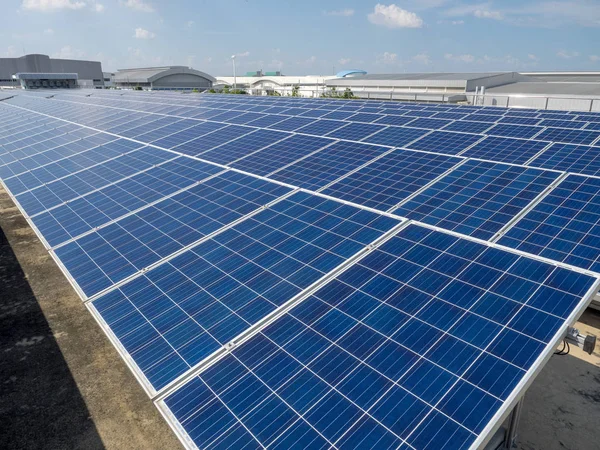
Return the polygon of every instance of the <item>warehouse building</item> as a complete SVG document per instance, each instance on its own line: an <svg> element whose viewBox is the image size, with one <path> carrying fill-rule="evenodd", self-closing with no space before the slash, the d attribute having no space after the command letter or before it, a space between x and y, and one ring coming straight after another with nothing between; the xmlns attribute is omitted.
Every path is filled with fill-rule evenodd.
<svg viewBox="0 0 600 450"><path fill-rule="evenodd" d="M126 69L119 70L114 74L113 81L114 86L118 88L133 89L139 88L143 89L160 90L195 90L204 91L211 88L216 81L216 79L210 75L194 69L182 66L170 66L166 67L157 67Z"/></svg>
<svg viewBox="0 0 600 450"><path fill-rule="evenodd" d="M47 55L39 54L30 54L16 58L0 58L0 87L7 87L33 89L42 88L72 88L76 87L103 88L103 74L100 62L94 61L59 59L51 58Z"/></svg>

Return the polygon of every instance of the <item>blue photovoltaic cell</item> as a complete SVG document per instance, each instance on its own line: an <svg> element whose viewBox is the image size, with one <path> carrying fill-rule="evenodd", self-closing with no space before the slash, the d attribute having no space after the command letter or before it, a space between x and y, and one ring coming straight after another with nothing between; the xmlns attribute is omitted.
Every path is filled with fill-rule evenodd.
<svg viewBox="0 0 600 450"><path fill-rule="evenodd" d="M48 183L21 194L16 197L27 214L31 216L92 191L103 187L156 165L178 157L175 154L149 147L144 147L86 169Z"/></svg>
<svg viewBox="0 0 600 450"><path fill-rule="evenodd" d="M314 152L336 141L325 138L300 135L293 135L293 136L235 162L230 165L232 167L262 176L266 175Z"/></svg>
<svg viewBox="0 0 600 450"><path fill-rule="evenodd" d="M538 204L520 220L499 240L500 244L593 271L600 271L600 179L576 175L569 175Z"/></svg>
<svg viewBox="0 0 600 450"><path fill-rule="evenodd" d="M162 148L171 149L179 145L197 138L204 135L225 127L227 125L214 122L205 122L200 124L165 137L154 142L153 144Z"/></svg>
<svg viewBox="0 0 600 450"><path fill-rule="evenodd" d="M433 132L410 144L406 147L413 150L419 150L435 152L455 155L461 152L481 139L483 137L479 135L441 131L433 131Z"/></svg>
<svg viewBox="0 0 600 450"><path fill-rule="evenodd" d="M351 142L339 141L324 150L312 155L270 175L269 178L307 189L317 190L343 176L360 166L376 158L390 149L386 147Z"/></svg>
<svg viewBox="0 0 600 450"><path fill-rule="evenodd" d="M485 134L490 135L496 136L529 139L539 133L544 128L540 127L506 124L498 124L487 130Z"/></svg>
<svg viewBox="0 0 600 450"><path fill-rule="evenodd" d="M562 143L585 144L592 144L600 135L600 131L574 130L559 128L548 128L535 138L537 139Z"/></svg>
<svg viewBox="0 0 600 450"><path fill-rule="evenodd" d="M489 123L490 125L494 123L501 118L491 115L487 115L479 113L473 113L475 114L471 114L465 118L465 120L470 121L482 122Z"/></svg>
<svg viewBox="0 0 600 450"><path fill-rule="evenodd" d="M228 172L144 209L54 250L56 254L86 295L90 297L146 267L195 242L213 232L289 192L289 188L235 172Z"/></svg>
<svg viewBox="0 0 600 450"><path fill-rule="evenodd" d="M327 119L340 120L344 120L351 116L355 114L354 112L340 111L333 111L321 117Z"/></svg>
<svg viewBox="0 0 600 450"><path fill-rule="evenodd" d="M89 194L72 200L60 206L33 217L33 222L49 244L53 247L140 208L174 193L186 187L190 187L200 181L223 170L221 168L188 158L180 157Z"/></svg>
<svg viewBox="0 0 600 450"><path fill-rule="evenodd" d="M425 450L456 450L469 448L532 368L532 363L554 350L547 345L565 323L557 311L573 312L597 279L412 224L295 307L166 398L165 404L197 447L207 449L227 447L289 449L320 448L385 448Z"/></svg>
<svg viewBox="0 0 600 450"><path fill-rule="evenodd" d="M380 114L376 114L361 112L358 113L347 118L348 121L353 122L360 122L369 123L374 122L378 119L380 119L384 117L384 116Z"/></svg>
<svg viewBox="0 0 600 450"><path fill-rule="evenodd" d="M333 131L338 129L348 124L343 121L336 120L320 119L308 125L303 127L296 130L297 133L309 134L313 135L322 136Z"/></svg>
<svg viewBox="0 0 600 450"><path fill-rule="evenodd" d="M411 127L417 128L432 129L440 129L452 122L450 120L430 118L419 118L405 125Z"/></svg>
<svg viewBox="0 0 600 450"><path fill-rule="evenodd" d="M327 134L327 137L357 141L359 141L377 132L386 128L386 126L373 124L359 123L350 123L345 126Z"/></svg>
<svg viewBox="0 0 600 450"><path fill-rule="evenodd" d="M585 128L587 130L600 130L600 122L589 122ZM599 119L600 121L600 118L598 118Z"/></svg>
<svg viewBox="0 0 600 450"><path fill-rule="evenodd" d="M299 293L397 224L397 220L305 193L297 193L189 250L93 302L94 306L155 389L161 388Z"/></svg>
<svg viewBox="0 0 600 450"><path fill-rule="evenodd" d="M440 112L435 114L432 118L437 119L445 119L456 120L460 120L464 118L468 115L468 113L452 112Z"/></svg>
<svg viewBox="0 0 600 450"><path fill-rule="evenodd" d="M220 146L212 150L203 153L199 156L203 159L213 162L226 165L250 154L267 146L291 136L291 133L276 131L265 129L259 129Z"/></svg>
<svg viewBox="0 0 600 450"><path fill-rule="evenodd" d="M462 161L462 159L448 156L431 154L406 150L396 150L337 182L323 191L322 193L338 198L381 210L388 210L454 166Z"/></svg>
<svg viewBox="0 0 600 450"><path fill-rule="evenodd" d="M561 173L484 161L469 160L419 194L392 212L398 215L485 240L489 239L535 199L542 192L554 182Z"/></svg>
<svg viewBox="0 0 600 450"><path fill-rule="evenodd" d="M297 117L292 117L282 121L269 126L268 128L283 131L293 131L312 123L316 120L311 118Z"/></svg>
<svg viewBox="0 0 600 450"><path fill-rule="evenodd" d="M552 145L530 163L531 166L547 168L588 175L600 175L600 147L595 147L582 145L562 144L557 143Z"/></svg>
<svg viewBox="0 0 600 450"><path fill-rule="evenodd" d="M210 118L213 121L224 122L227 120L232 119L236 117L240 116L245 113L241 111L226 111L219 114Z"/></svg>
<svg viewBox="0 0 600 450"><path fill-rule="evenodd" d="M538 124L541 126L555 127L562 128L579 129L584 128L588 123L584 121L566 120L548 119L544 119ZM590 127L585 127L588 128Z"/></svg>
<svg viewBox="0 0 600 450"><path fill-rule="evenodd" d="M572 120L577 116L570 115L566 111L564 112L542 112L538 114L539 119L540 118L547 119L568 120Z"/></svg>
<svg viewBox="0 0 600 450"><path fill-rule="evenodd" d="M299 115L299 116L304 117L319 118L329 113L329 110L309 109L300 114Z"/></svg>
<svg viewBox="0 0 600 450"><path fill-rule="evenodd" d="M391 126L366 139L365 142L373 144L385 145L393 147L402 147L430 132L428 130L414 129Z"/></svg>
<svg viewBox="0 0 600 450"><path fill-rule="evenodd" d="M506 116L497 121L499 124L503 124L526 125L541 125L540 123L542 119L538 118L528 117L522 117L518 116L516 117L510 116Z"/></svg>
<svg viewBox="0 0 600 450"><path fill-rule="evenodd" d="M411 110L407 111L405 115L417 118L428 118L437 113L436 111L430 110L421 110L413 109L415 110Z"/></svg>
<svg viewBox="0 0 600 450"><path fill-rule="evenodd" d="M442 129L445 131L452 131L468 133L482 133L493 125L489 123L481 122L475 122L463 120L453 122Z"/></svg>
<svg viewBox="0 0 600 450"><path fill-rule="evenodd" d="M266 116L266 114L264 114L253 112L248 112L246 113L241 115L225 121L225 122L233 124L246 124L252 121L260 119Z"/></svg>
<svg viewBox="0 0 600 450"><path fill-rule="evenodd" d="M261 118L247 123L247 125L251 126L260 127L265 127L265 128L282 121L288 118L287 116L270 114Z"/></svg>
<svg viewBox="0 0 600 450"><path fill-rule="evenodd" d="M209 133L195 139L186 142L174 148L176 151L193 156L197 156L205 152L232 140L238 138L255 130L254 128L244 126L232 125L228 125L227 127L219 129L211 133Z"/></svg>
<svg viewBox="0 0 600 450"><path fill-rule="evenodd" d="M414 120L414 117L401 116L395 115L386 115L375 122L376 124L401 126L406 124Z"/></svg>
<svg viewBox="0 0 600 450"><path fill-rule="evenodd" d="M530 159L546 147L550 143L542 141L535 141L489 136L483 140L464 152L461 156L484 159L501 162L507 162L517 164L524 164Z"/></svg>

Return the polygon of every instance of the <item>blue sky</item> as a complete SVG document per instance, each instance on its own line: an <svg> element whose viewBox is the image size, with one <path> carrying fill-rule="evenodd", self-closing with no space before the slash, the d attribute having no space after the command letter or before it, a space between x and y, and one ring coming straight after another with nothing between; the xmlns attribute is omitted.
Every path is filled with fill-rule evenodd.
<svg viewBox="0 0 600 450"><path fill-rule="evenodd" d="M341 69L360 68L372 73L429 71L548 70L600 70L600 0L537 1L533 0L472 1L434 0L332 0L0 0L3 21L0 30L0 57L19 56L25 53L44 53L56 57L101 60L105 70L154 65L186 65L217 75L231 74L230 55L237 54L238 73L257 69L278 70L290 75L328 75Z"/></svg>

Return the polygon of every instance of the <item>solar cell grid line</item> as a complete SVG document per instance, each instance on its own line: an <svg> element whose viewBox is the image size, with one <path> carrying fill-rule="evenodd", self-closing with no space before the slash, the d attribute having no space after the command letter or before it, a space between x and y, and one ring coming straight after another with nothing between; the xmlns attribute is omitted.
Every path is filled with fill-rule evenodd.
<svg viewBox="0 0 600 450"><path fill-rule="evenodd" d="M405 146L405 148L416 150L429 151L437 153L456 155L460 153L485 138L481 135L440 131L434 131L417 140Z"/></svg>
<svg viewBox="0 0 600 450"><path fill-rule="evenodd" d="M328 114L329 110L315 109L309 109L299 114L299 116L304 117L316 118L320 118L325 115Z"/></svg>
<svg viewBox="0 0 600 450"><path fill-rule="evenodd" d="M585 144L593 144L600 136L600 131L580 130L573 130L569 129L548 127L547 129L537 136L537 139L562 143Z"/></svg>
<svg viewBox="0 0 600 450"><path fill-rule="evenodd" d="M549 112L543 111L539 113L537 117L544 119L548 119L569 120L574 120L576 116L571 115L566 112Z"/></svg>
<svg viewBox="0 0 600 450"><path fill-rule="evenodd" d="M400 127L390 126L385 129L364 139L363 142L380 145L384 145L392 147L404 147L414 141L432 132L429 130L408 128Z"/></svg>
<svg viewBox="0 0 600 450"><path fill-rule="evenodd" d="M418 109L420 110L414 109L409 109L404 115L409 116L417 118L428 118L436 114L436 111L428 110L424 110Z"/></svg>
<svg viewBox="0 0 600 450"><path fill-rule="evenodd" d="M327 137L336 139L340 139L356 141L360 141L368 138L372 135L388 128L387 126L383 125L351 122L336 130L325 135Z"/></svg>
<svg viewBox="0 0 600 450"><path fill-rule="evenodd" d="M598 260L600 256L600 216L599 212L600 196L600 180L595 177L569 174L564 180L498 239L499 244L592 271L600 272L600 264Z"/></svg>
<svg viewBox="0 0 600 450"><path fill-rule="evenodd" d="M172 383L237 337L259 323L296 298L302 291L319 282L360 253L373 241L397 226L402 221L302 192L297 192L271 203L268 208L225 229L187 251L89 303L126 354L137 364L136 370L148 391L154 394Z"/></svg>
<svg viewBox="0 0 600 450"><path fill-rule="evenodd" d="M265 176L274 171L315 152L325 149L336 141L328 138L295 134L290 137L237 160L229 164L230 167L245 171L260 176Z"/></svg>
<svg viewBox="0 0 600 450"><path fill-rule="evenodd" d="M491 128L486 131L485 134L495 136L515 138L530 139L537 135L545 129L542 127L507 124L497 124Z"/></svg>
<svg viewBox="0 0 600 450"><path fill-rule="evenodd" d="M213 448L236 440L241 446L250 441L271 448L321 447L360 448L406 443L412 445L400 448L475 448L489 439L500 423L499 418L510 409L520 394L519 382L536 375L543 360L548 358L569 322L532 306L544 304L543 294L552 292L573 320L589 300L599 279L476 242L410 224L300 303L179 388L160 399L158 405L177 426L172 427L201 448ZM530 325L532 316L539 318L548 337L542 341L522 334L540 325ZM524 296L505 288L509 279L530 285ZM514 337L527 352L515 357L511 347ZM490 307L500 300L509 306L497 311ZM274 428L272 414L286 423ZM483 270L490 275L485 279L473 275ZM489 373L503 373L501 379ZM244 424L245 433L235 424ZM483 325L488 333L479 332ZM414 335L427 335L417 340Z"/></svg>
<svg viewBox="0 0 600 450"><path fill-rule="evenodd" d="M389 114L384 116L373 123L377 124L388 125L402 126L414 120L414 117L409 117L401 115L393 115Z"/></svg>
<svg viewBox="0 0 600 450"><path fill-rule="evenodd" d="M127 130L117 133L118 134L124 137L133 138L137 138L137 136L144 135L149 132L159 130L169 126L175 126L180 122L185 120L184 124L186 123L193 122L192 120L165 116L167 117L157 117L156 119L149 122Z"/></svg>
<svg viewBox="0 0 600 450"><path fill-rule="evenodd" d="M163 259L183 252L222 228L241 219L291 191L288 187L232 171L210 178L186 191L148 207L139 212L66 244L52 249L70 276L74 285L86 300L92 298L115 285L137 276L150 267L160 264Z"/></svg>
<svg viewBox="0 0 600 450"><path fill-rule="evenodd" d="M582 145L564 144L555 143L551 145L540 154L527 163L529 165L552 169L560 170L573 173L596 176L600 174L600 147Z"/></svg>
<svg viewBox="0 0 600 450"><path fill-rule="evenodd" d="M463 120L479 122L492 123L496 123L500 118L500 117L488 115L483 114L479 112L478 112L470 114L470 115Z"/></svg>
<svg viewBox="0 0 600 450"><path fill-rule="evenodd" d="M595 131L600 130L600 122L588 122L584 129L587 130L593 130Z"/></svg>
<svg viewBox="0 0 600 450"><path fill-rule="evenodd" d="M169 135L150 142L154 145L167 149L173 149L179 145L185 143L209 133L223 128L228 125L224 124L213 122L203 121L189 128L175 132Z"/></svg>
<svg viewBox="0 0 600 450"><path fill-rule="evenodd" d="M387 147L343 141L337 141L322 151L316 152L275 171L266 177L309 190L316 191L332 183L356 169L372 161L393 150Z"/></svg>
<svg viewBox="0 0 600 450"><path fill-rule="evenodd" d="M544 119L543 119L539 124L541 126L560 128L579 129L587 128L588 123L587 121L571 120Z"/></svg>
<svg viewBox="0 0 600 450"><path fill-rule="evenodd" d="M596 123L600 122L600 114L596 113L582 113L578 112L575 114L577 114L573 120L587 121L592 123Z"/></svg>
<svg viewBox="0 0 600 450"><path fill-rule="evenodd" d="M375 121L384 117L382 114L375 114L367 112L359 112L351 116L346 119L347 121L356 122L370 123L375 122Z"/></svg>
<svg viewBox="0 0 600 450"><path fill-rule="evenodd" d="M406 127L417 128L422 128L426 129L435 130L440 129L448 125L453 121L445 119L423 118L418 118L410 122L405 125Z"/></svg>
<svg viewBox="0 0 600 450"><path fill-rule="evenodd" d="M103 188L85 194L64 204L51 208L30 218L51 247L56 247L128 216L138 213L144 208L181 193L213 176L223 173L224 169L205 163L182 157L141 172Z"/></svg>
<svg viewBox="0 0 600 450"><path fill-rule="evenodd" d="M520 116L505 116L498 120L498 124L509 124L530 126L543 125L544 120L542 119L528 116L524 117Z"/></svg>
<svg viewBox="0 0 600 450"><path fill-rule="evenodd" d="M440 119L459 120L464 119L467 115L468 117L469 113L464 113L458 112L454 109L449 109L448 111L440 112L436 113L435 115L431 116L431 118L436 119Z"/></svg>
<svg viewBox="0 0 600 450"><path fill-rule="evenodd" d="M321 117L325 119L341 120L345 120L355 114L354 112L343 111L339 110L335 110Z"/></svg>
<svg viewBox="0 0 600 450"><path fill-rule="evenodd" d="M199 155L200 158L218 164L227 165L231 163L284 140L292 136L292 133L285 132L266 129L258 129L237 139L235 139L205 152Z"/></svg>
<svg viewBox="0 0 600 450"><path fill-rule="evenodd" d="M551 186L562 173L558 172L485 161L469 160L439 180L389 211L397 215L481 239L486 240L491 238L520 212L526 208Z"/></svg>
<svg viewBox="0 0 600 450"><path fill-rule="evenodd" d="M507 138L492 136L488 136L487 138L464 151L460 155L466 157L482 159L498 162L505 162L517 164L523 164L551 144L546 141L529 140L513 138Z"/></svg>
<svg viewBox="0 0 600 450"><path fill-rule="evenodd" d="M263 118L267 116L268 115L260 113L254 112L245 112L247 113L241 115L225 121L225 122L235 124L246 124L249 122Z"/></svg>
<svg viewBox="0 0 600 450"><path fill-rule="evenodd" d="M441 130L446 131L452 131L477 134L484 133L488 129L494 125L490 123L484 122L476 122L465 120L457 120L442 128Z"/></svg>
<svg viewBox="0 0 600 450"><path fill-rule="evenodd" d="M144 133L129 136L136 140L147 143L151 143L162 138L170 136L174 134L194 127L199 124L199 120L185 119L181 119L176 122L150 130Z"/></svg>
<svg viewBox="0 0 600 450"><path fill-rule="evenodd" d="M320 136L323 136L331 132L339 129L347 125L347 122L342 121L338 120L324 119L319 119L314 122L310 124L297 129L295 132L297 133Z"/></svg>
<svg viewBox="0 0 600 450"><path fill-rule="evenodd" d="M45 141L56 137L66 133L66 131L61 131L58 129L48 129L41 132L30 136L21 134L14 140L9 142L5 142L1 145L4 153L12 152L19 149L29 146L33 144Z"/></svg>
<svg viewBox="0 0 600 450"><path fill-rule="evenodd" d="M147 147L142 147L85 169L22 193L16 197L28 217L77 197L88 191L92 191L121 179L125 178L150 167L174 158L176 155Z"/></svg>
<svg viewBox="0 0 600 450"><path fill-rule="evenodd" d="M177 152L192 156L197 156L212 149L238 138L253 132L255 128L237 125L230 125L216 130L181 144L173 148Z"/></svg>
<svg viewBox="0 0 600 450"><path fill-rule="evenodd" d="M397 205L400 201L409 197L465 161L461 158L402 149L398 149L387 154L332 184L320 190L321 193L350 202L383 211L387 211Z"/></svg>

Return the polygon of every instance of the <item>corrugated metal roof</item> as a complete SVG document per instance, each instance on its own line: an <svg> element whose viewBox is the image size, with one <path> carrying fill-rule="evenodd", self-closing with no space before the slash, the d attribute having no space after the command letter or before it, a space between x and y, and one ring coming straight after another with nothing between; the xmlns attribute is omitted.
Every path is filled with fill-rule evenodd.
<svg viewBox="0 0 600 450"><path fill-rule="evenodd" d="M184 66L172 66L168 67L154 67L130 69L121 69L115 74L114 81L117 83L149 83L165 76L180 73L191 74L199 76L215 82L215 78L207 74Z"/></svg>
<svg viewBox="0 0 600 450"><path fill-rule="evenodd" d="M551 83L543 82L519 82L491 88L488 88L486 92L489 94L522 94L552 96L559 95L588 96L600 96L600 83L577 83L557 82Z"/></svg>
<svg viewBox="0 0 600 450"><path fill-rule="evenodd" d="M352 81L367 80L408 80L420 80L463 81L474 80L503 74L511 72L489 72L485 73L404 73L400 74L396 73L390 74L369 74L361 76L352 77Z"/></svg>

